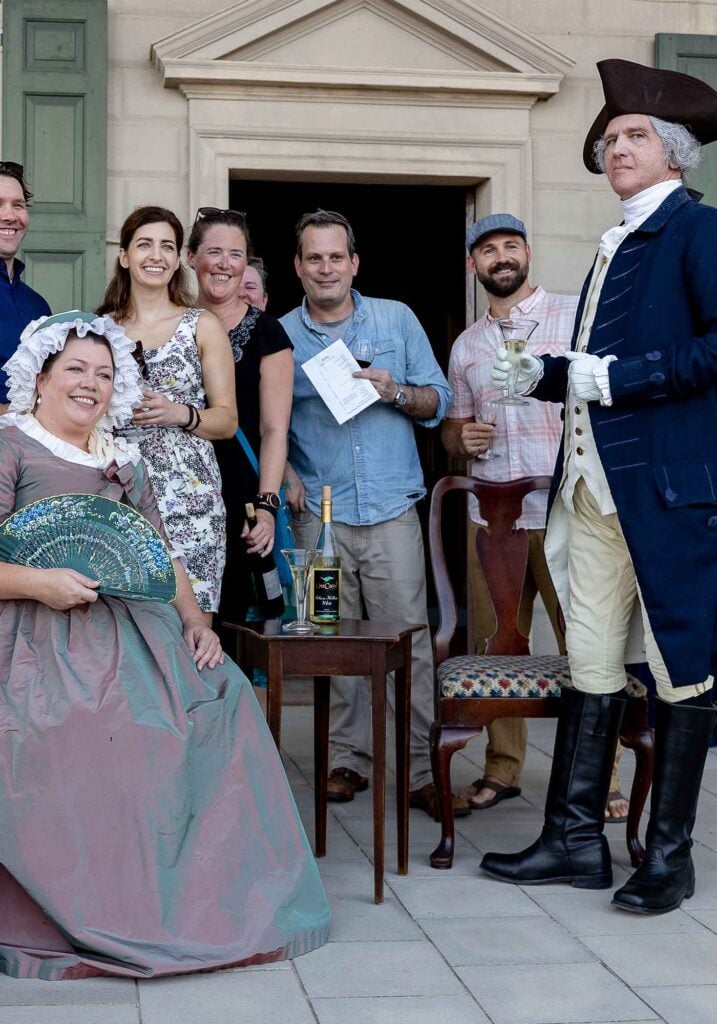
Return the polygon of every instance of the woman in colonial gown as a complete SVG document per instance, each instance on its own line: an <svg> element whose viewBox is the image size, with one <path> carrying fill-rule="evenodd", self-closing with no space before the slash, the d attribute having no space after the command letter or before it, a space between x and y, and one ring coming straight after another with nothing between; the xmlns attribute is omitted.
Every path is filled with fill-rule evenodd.
<svg viewBox="0 0 717 1024"><path fill-rule="evenodd" d="M179 559L175 561L178 594L173 604L99 595L97 582L69 568L41 569L1 562L0 566L0 972L54 980L107 975L143 978L278 960L301 954L327 941L329 915L325 895L276 750L246 678L222 652L217 637L206 624ZM68 493L99 495L132 505L166 537L144 465L131 444L113 438L108 428L126 421L141 397L132 343L112 320L74 311L42 325L30 324L7 367L11 412L0 419L0 522L39 498Z"/></svg>

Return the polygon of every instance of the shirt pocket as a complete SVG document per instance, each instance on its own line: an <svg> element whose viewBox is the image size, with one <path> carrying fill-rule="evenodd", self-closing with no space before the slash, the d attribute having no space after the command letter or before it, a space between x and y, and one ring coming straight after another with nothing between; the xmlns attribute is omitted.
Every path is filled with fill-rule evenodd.
<svg viewBox="0 0 717 1024"><path fill-rule="evenodd" d="M405 367L400 367L397 365L398 357L398 347L394 341L377 341L375 344L374 356L371 365L371 369L387 369L391 371L394 379L398 373L405 379Z"/></svg>
<svg viewBox="0 0 717 1024"><path fill-rule="evenodd" d="M682 460L658 464L654 468L654 475L658 490L665 506L672 509L694 506L717 507L717 456L709 456L698 459Z"/></svg>

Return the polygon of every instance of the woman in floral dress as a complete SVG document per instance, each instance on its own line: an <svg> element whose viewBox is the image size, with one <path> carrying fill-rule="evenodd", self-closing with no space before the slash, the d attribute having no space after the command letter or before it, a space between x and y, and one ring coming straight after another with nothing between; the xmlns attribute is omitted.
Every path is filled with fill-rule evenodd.
<svg viewBox="0 0 717 1024"><path fill-rule="evenodd" d="M143 402L122 434L137 443L147 464L164 524L174 545L183 554L195 596L209 623L218 608L226 545L225 507L221 495L221 480L211 441L233 436L237 423L232 351L225 331L214 314L191 306L180 256L184 230L172 211L150 206L137 208L125 221L120 232L120 249L114 271L98 313L110 315L134 341L142 342L145 383Z"/></svg>

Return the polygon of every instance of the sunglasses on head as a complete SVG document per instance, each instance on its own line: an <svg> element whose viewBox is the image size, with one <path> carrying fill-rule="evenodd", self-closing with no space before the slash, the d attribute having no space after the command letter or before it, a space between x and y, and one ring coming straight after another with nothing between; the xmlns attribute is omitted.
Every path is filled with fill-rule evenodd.
<svg viewBox="0 0 717 1024"><path fill-rule="evenodd" d="M0 160L0 174L9 174L22 178L24 174L24 168L22 164L12 161Z"/></svg>
<svg viewBox="0 0 717 1024"><path fill-rule="evenodd" d="M232 218L242 225L246 224L246 215L244 212L231 209L222 209L214 207L202 207L197 210L195 220L195 224L204 219L227 217Z"/></svg>

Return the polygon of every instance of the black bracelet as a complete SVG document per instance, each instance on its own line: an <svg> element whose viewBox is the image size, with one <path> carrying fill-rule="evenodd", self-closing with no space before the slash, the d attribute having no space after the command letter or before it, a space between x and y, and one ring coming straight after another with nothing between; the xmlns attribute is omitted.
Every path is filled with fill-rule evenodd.
<svg viewBox="0 0 717 1024"><path fill-rule="evenodd" d="M260 499L256 499L254 503L255 509L261 509L268 512L275 518L277 514L277 509L272 506L269 502Z"/></svg>
<svg viewBox="0 0 717 1024"><path fill-rule="evenodd" d="M196 407L187 403L187 407L189 411L189 417L187 423L182 426L182 429L186 432L193 432L201 422L201 417Z"/></svg>

